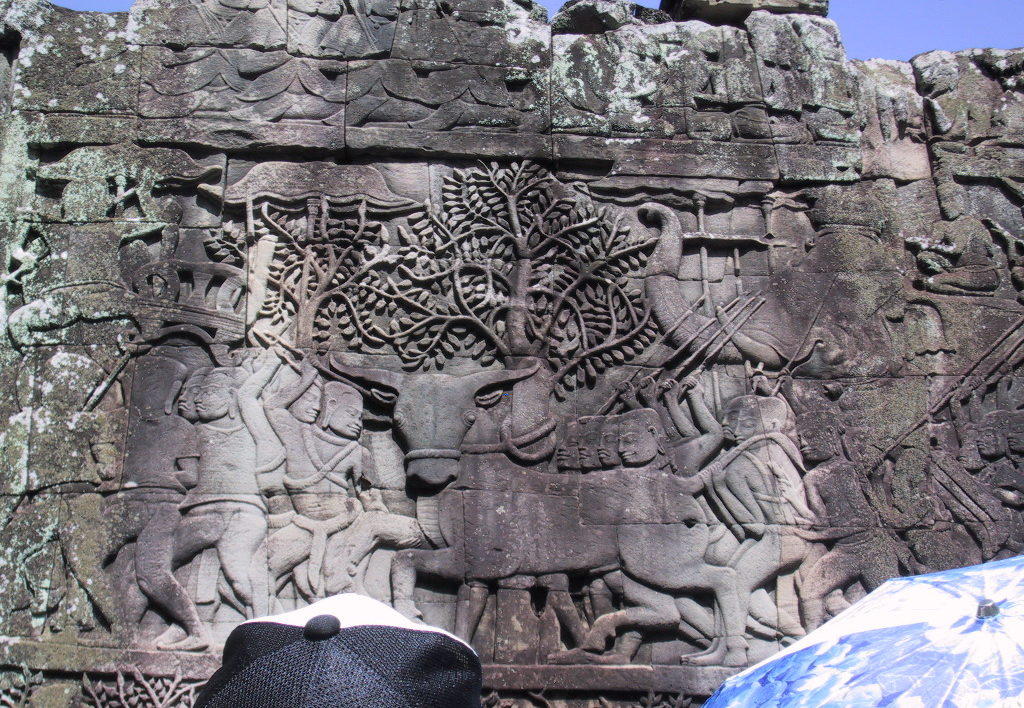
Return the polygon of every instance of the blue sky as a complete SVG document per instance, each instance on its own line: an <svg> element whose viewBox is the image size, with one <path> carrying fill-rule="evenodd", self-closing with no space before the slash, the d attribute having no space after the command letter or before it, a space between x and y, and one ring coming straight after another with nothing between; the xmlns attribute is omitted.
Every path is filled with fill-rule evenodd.
<svg viewBox="0 0 1024 708"><path fill-rule="evenodd" d="M892 59L907 59L916 54L933 49L955 50L978 47L1012 48L1024 46L1024 0L831 0L831 17L840 25L851 58L863 59L878 57ZM115 11L128 9L131 0L58 0L57 4L82 10ZM563 0L541 0L553 15ZM641 0L641 4L657 7L657 0Z"/></svg>

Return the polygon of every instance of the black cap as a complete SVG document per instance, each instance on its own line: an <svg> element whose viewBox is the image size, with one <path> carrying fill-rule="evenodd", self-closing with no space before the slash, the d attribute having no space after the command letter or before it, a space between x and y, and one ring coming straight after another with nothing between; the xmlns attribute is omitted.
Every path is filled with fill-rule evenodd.
<svg viewBox="0 0 1024 708"><path fill-rule="evenodd" d="M323 600L296 611L243 623L230 634L224 649L223 665L205 686L194 708L469 708L480 708L481 668L478 657L468 645L445 631L410 621L391 608L372 599L351 593Z"/></svg>

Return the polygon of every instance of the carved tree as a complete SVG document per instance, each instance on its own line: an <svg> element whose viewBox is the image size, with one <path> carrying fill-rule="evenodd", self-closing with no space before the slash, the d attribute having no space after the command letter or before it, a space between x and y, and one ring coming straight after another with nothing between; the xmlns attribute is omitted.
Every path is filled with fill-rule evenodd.
<svg viewBox="0 0 1024 708"><path fill-rule="evenodd" d="M359 329L364 308L372 306L372 301L365 299L366 289L356 286L363 279L375 279L375 269L383 263L388 251L384 246L385 229L381 223L367 220L367 207L365 201L353 208L332 208L326 199L310 199L301 211L290 210L286 206L262 204L260 223L277 241L276 257L270 266L270 280L275 286L269 291L260 314L279 327L293 319L301 341L307 337L313 339L308 344L322 344L340 329L343 336L356 337L370 347L384 343L373 328Z"/></svg>
<svg viewBox="0 0 1024 708"><path fill-rule="evenodd" d="M507 364L526 358L546 360L554 370L553 381L563 390L594 379L603 369L629 360L651 342L653 327L639 288L631 287L629 277L643 266L656 241L635 239L620 219L560 182L537 164L526 162L506 166L491 164L453 173L443 183L441 203L428 204L421 217L399 231L397 251L380 260L388 267L376 270L364 269L352 288L365 308L351 308L357 320L347 331L353 344L388 342L410 369L440 368L453 355L464 353L486 362L499 358ZM387 326L381 324L380 315L387 315Z"/></svg>

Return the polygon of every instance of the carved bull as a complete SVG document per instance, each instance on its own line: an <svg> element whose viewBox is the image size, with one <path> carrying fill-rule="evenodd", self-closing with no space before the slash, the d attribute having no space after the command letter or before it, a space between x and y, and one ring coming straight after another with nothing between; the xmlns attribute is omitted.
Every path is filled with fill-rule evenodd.
<svg viewBox="0 0 1024 708"><path fill-rule="evenodd" d="M568 576L595 576L614 570L617 565L613 527L587 525L580 516L575 477L536 472L513 463L520 445L528 445L545 435L546 425L539 426L535 432L505 445L466 439L472 424L477 432L486 429L498 434L497 424L485 424L489 414L476 408L475 399L491 390L529 380L541 370L537 363L527 368L456 376L440 374L409 374L348 366L336 355L328 360L326 370L370 389L375 398L392 403L396 439L405 451L407 478L426 492L417 499L417 517L425 536L437 548L401 550L392 565L392 588L395 607L410 616L419 614L411 600L417 577L422 576L469 584L471 594L467 603L460 603L456 624L456 633L470 639L480 618L486 598L486 583L512 578L531 579L555 593L554 605L563 624L573 636L582 637L582 624L567 595ZM468 478L451 484L462 473Z"/></svg>

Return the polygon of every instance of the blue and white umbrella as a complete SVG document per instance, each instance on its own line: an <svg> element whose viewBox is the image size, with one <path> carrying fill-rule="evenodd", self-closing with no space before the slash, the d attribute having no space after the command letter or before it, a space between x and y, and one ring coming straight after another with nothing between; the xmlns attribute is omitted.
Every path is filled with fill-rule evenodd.
<svg viewBox="0 0 1024 708"><path fill-rule="evenodd" d="M704 704L706 708L819 708L823 707L862 708L881 706L900 708L995 708L1024 707L1024 556L970 567L889 581L837 617L774 656L731 678Z"/></svg>

